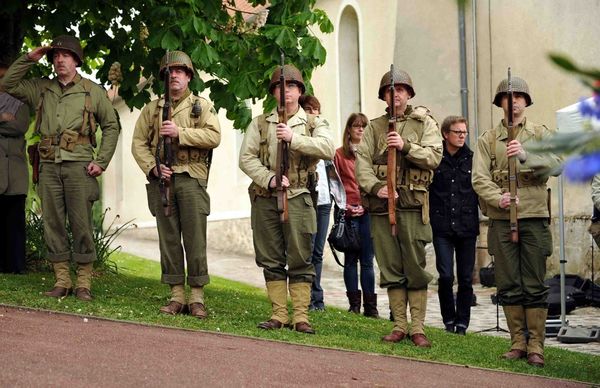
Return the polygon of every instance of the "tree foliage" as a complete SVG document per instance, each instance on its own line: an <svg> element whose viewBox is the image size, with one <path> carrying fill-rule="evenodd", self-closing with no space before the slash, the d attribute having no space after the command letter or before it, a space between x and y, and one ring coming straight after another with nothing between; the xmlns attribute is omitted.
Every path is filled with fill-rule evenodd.
<svg viewBox="0 0 600 388"><path fill-rule="evenodd" d="M236 11L235 0L81 0L72 3L59 0L9 0L0 14L0 36L4 41L17 42L14 47L26 49L46 44L55 36L66 33L78 36L82 41L85 55L84 72L96 71L101 82L108 84L110 67L115 62L121 63L122 77L119 93L130 108L143 106L151 97L148 89L138 90L139 80L157 78L159 63L166 50L182 50L190 56L196 69L206 73L210 77L195 77L190 86L193 91L200 92L208 88L210 98L218 109L225 108L229 119L233 120L236 128L244 129L252 118L246 101L266 98L265 109L274 107L274 100L267 94L270 75L279 64L280 52L286 53L286 63L292 63L302 70L309 90L312 70L325 62L326 52L319 40L312 34L311 27L316 26L324 33L332 32L333 27L326 14L321 10L314 8L316 0L269 0L268 17L264 26L258 27L243 20L250 14ZM50 74L50 67L36 66L37 75ZM157 94L161 93L160 82L151 82L150 89ZM251 5L265 5L266 0L248 0Z"/></svg>

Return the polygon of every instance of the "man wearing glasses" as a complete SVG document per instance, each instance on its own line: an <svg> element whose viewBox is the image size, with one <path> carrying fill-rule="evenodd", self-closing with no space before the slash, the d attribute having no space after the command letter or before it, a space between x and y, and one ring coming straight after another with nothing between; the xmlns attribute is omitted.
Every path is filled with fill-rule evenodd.
<svg viewBox="0 0 600 388"><path fill-rule="evenodd" d="M438 285L438 294L443 322L447 331L461 335L465 335L470 319L470 311L473 294L472 281L472 274L475 260L476 240L479 233L478 200L471 183L473 153L465 142L468 134L466 118L458 116L449 116L443 121L441 129L444 147L442 161L435 171L433 181L430 187L430 215L437 270L439 274ZM453 295L454 267L454 257L456 253L458 289L456 302Z"/></svg>

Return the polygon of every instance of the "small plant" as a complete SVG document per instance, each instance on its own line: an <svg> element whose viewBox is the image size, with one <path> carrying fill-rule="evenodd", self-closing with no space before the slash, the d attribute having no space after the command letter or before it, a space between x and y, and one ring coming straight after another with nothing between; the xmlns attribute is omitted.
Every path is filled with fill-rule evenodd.
<svg viewBox="0 0 600 388"><path fill-rule="evenodd" d="M115 262L111 260L111 256L116 252L120 251L121 246L113 246L115 239L126 229L137 226L130 220L119 226L115 227L115 222L121 217L117 215L105 230L104 223L107 213L111 209L107 208L102 212L94 212L93 223L93 239L95 247L97 259L94 263L95 272L100 273L105 271L117 273L118 268ZM34 199L26 214L26 259L28 269L33 272L45 272L50 271L51 267L50 263L47 259L47 248L44 237L43 216L41 208ZM69 244L72 244L72 233L70 227L67 222L67 232Z"/></svg>

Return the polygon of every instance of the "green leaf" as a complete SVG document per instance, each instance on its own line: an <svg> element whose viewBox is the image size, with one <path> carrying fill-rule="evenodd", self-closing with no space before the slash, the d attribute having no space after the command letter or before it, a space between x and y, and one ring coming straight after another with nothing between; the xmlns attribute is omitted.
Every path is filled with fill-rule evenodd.
<svg viewBox="0 0 600 388"><path fill-rule="evenodd" d="M176 50L180 48L181 46L181 41L179 37L171 30L168 30L162 38L161 42L161 46L163 49Z"/></svg>

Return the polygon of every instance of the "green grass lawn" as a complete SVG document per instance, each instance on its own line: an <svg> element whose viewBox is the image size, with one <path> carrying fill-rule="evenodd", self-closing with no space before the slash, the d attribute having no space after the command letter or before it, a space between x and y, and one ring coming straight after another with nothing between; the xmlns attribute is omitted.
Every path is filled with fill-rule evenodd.
<svg viewBox="0 0 600 388"><path fill-rule="evenodd" d="M501 354L509 349L509 341L501 338L469 333L465 338L434 328L428 328L427 333L433 345L430 349L416 348L409 340L395 345L384 343L379 339L391 330L393 324L385 319L376 320L359 316L331 307L324 312L311 313L311 322L317 331L317 335L307 335L288 330L264 331L256 328L256 324L270 317L270 306L264 290L213 276L205 291L209 318L203 321L187 316L168 316L158 313L158 308L167 302L169 297L169 287L160 283L160 268L158 263L119 252L112 257L119 269L118 274L106 273L95 279L93 285L93 293L96 299L91 303L80 302L72 296L59 300L45 297L41 294L52 287L54 279L51 273L33 273L26 275L0 275L0 303L123 320L191 329L204 330L333 348L406 357L418 359L590 382L600 383L600 357L551 347L545 349L546 367L542 369L531 367L524 360L509 361L498 358Z"/></svg>

